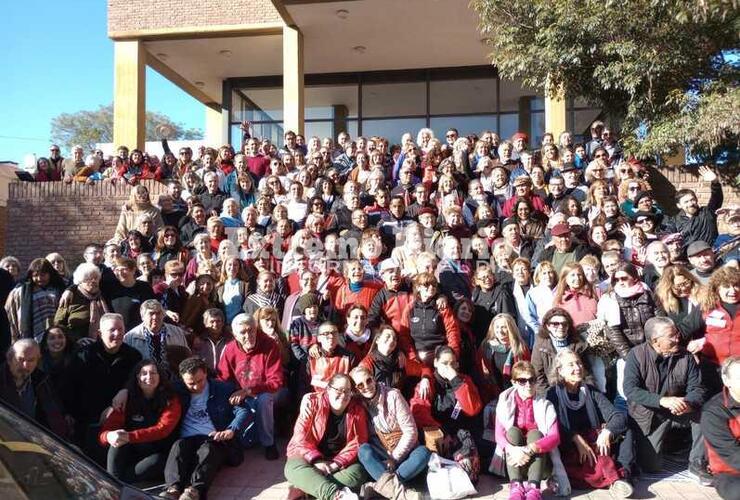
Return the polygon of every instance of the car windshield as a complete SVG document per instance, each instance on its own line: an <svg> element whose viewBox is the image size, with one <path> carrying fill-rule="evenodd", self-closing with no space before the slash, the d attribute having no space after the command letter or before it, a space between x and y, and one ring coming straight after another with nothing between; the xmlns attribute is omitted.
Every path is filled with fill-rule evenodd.
<svg viewBox="0 0 740 500"><path fill-rule="evenodd" d="M0 497L4 500L27 499L81 499L112 500L122 498L122 486L110 478L101 470L87 463L51 433L46 432L8 409L5 405L0 405Z"/></svg>

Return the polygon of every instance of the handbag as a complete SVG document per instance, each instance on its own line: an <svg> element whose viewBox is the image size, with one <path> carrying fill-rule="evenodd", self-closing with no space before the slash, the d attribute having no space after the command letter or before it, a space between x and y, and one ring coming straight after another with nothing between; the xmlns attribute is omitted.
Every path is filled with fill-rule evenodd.
<svg viewBox="0 0 740 500"><path fill-rule="evenodd" d="M454 461L442 458L437 453L432 453L428 462L427 485L431 500L454 500L477 494L477 491L473 485L468 475L463 468Z"/></svg>
<svg viewBox="0 0 740 500"><path fill-rule="evenodd" d="M432 452L435 453L439 451L440 446L441 442L444 438L444 434L439 428L435 427L424 427L423 430L425 446Z"/></svg>
<svg viewBox="0 0 740 500"><path fill-rule="evenodd" d="M376 430L376 434L379 440L385 449L389 454L395 450L403 435L403 431L399 429L387 433L380 431Z"/></svg>
<svg viewBox="0 0 740 500"><path fill-rule="evenodd" d="M591 353L602 358L607 365L616 355L616 350L608 338L607 333L607 326L605 321L596 319L579 325L576 329L580 336L587 344Z"/></svg>

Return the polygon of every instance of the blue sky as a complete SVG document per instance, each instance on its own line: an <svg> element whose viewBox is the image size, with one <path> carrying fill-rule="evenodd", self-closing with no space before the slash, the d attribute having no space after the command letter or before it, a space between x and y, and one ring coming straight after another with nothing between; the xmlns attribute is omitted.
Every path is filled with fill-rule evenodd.
<svg viewBox="0 0 740 500"><path fill-rule="evenodd" d="M3 1L3 28L0 32L0 44L4 54L0 80L0 161L12 160L21 163L27 153L48 154L51 119L61 113L95 108L112 102L113 88L113 44L107 37L107 2L103 0L52 1L48 0ZM147 69L147 110L162 112L186 127L205 128L205 107L154 71Z"/></svg>

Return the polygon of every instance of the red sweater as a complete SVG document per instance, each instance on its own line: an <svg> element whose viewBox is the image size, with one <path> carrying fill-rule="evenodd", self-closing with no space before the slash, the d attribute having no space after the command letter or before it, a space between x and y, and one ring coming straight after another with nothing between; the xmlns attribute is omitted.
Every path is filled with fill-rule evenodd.
<svg viewBox="0 0 740 500"><path fill-rule="evenodd" d="M354 304L361 304L369 311L374 298L384 284L373 281L364 281L362 287L359 292L354 292L350 289L349 285L344 277L340 275L334 274L329 279L327 286L329 291L332 304L339 317L344 318L349 307Z"/></svg>
<svg viewBox="0 0 740 500"><path fill-rule="evenodd" d="M442 423L437 421L434 417L432 405L434 404L435 398L436 385L434 381L431 381L426 397L421 397L418 384L414 395L410 402L410 406L415 420L419 428L428 427L442 427ZM461 379L461 383L454 392L455 397L459 404L461 412L468 417L472 417L478 414L483 407L480 397L475 385L468 376L461 374L457 374Z"/></svg>
<svg viewBox="0 0 740 500"><path fill-rule="evenodd" d="M166 438L173 432L179 423L182 409L180 401L177 396L173 396L168 402L161 414L157 423L152 426L131 431L129 431L129 443L134 444L158 441ZM125 411L113 410L106 419L101 428L98 438L101 445L107 448L108 444L106 437L108 432L123 429L125 430Z"/></svg>
<svg viewBox="0 0 740 500"><path fill-rule="evenodd" d="M302 399L298 418L295 424L293 435L288 445L286 454L288 458L300 458L311 464L321 459L330 460L338 464L341 468L345 468L356 462L359 446L368 441L368 425L366 412L362 404L355 400L351 401L346 410L346 443L343 449L333 457L323 457L318 448L325 432L330 410L328 396L325 392L315 393L306 394Z"/></svg>
<svg viewBox="0 0 740 500"><path fill-rule="evenodd" d="M231 381L243 389L249 389L253 395L269 392L274 393L284 386L284 379L280 349L276 342L261 332L257 332L256 346L247 353L235 339L229 342L224 349L217 368L217 379L225 381Z"/></svg>
<svg viewBox="0 0 740 500"><path fill-rule="evenodd" d="M710 361L715 364L719 365L727 358L731 356L740 354L740 319L738 315L740 312L736 312L735 317L731 317L726 310L722 306L718 304L715 309L703 315L703 318L706 325L705 342L701 353Z"/></svg>

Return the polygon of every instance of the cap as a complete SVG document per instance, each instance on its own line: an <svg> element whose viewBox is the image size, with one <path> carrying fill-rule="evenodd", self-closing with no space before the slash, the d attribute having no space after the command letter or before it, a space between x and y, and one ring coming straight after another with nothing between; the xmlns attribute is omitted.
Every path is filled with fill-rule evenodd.
<svg viewBox="0 0 740 500"><path fill-rule="evenodd" d="M522 139L526 142L528 143L528 136L526 133L522 132L518 132L512 135L512 141L514 141L521 138Z"/></svg>
<svg viewBox="0 0 740 500"><path fill-rule="evenodd" d="M551 231L552 236L563 236L567 235L571 233L571 230L568 224L562 223L554 226Z"/></svg>
<svg viewBox="0 0 740 500"><path fill-rule="evenodd" d="M701 241L696 241L691 243L688 247L687 252L687 257L691 257L703 252L707 250L711 250L710 245L705 242L700 240Z"/></svg>
<svg viewBox="0 0 740 500"><path fill-rule="evenodd" d="M389 258L384 260L380 263L379 270L379 272L382 273L386 271L394 269L398 269L400 267L398 263L393 259Z"/></svg>
<svg viewBox="0 0 740 500"><path fill-rule="evenodd" d="M303 313L307 308L319 305L319 300L315 293L307 293L298 298L296 305L299 312Z"/></svg>
<svg viewBox="0 0 740 500"><path fill-rule="evenodd" d="M648 191L640 191L636 196L634 200L634 206L637 206L642 199L647 197L653 199L653 197L652 192Z"/></svg>
<svg viewBox="0 0 740 500"><path fill-rule="evenodd" d="M503 229L502 230L510 225L518 225L518 221L513 217L509 217L503 221L501 229Z"/></svg>
<svg viewBox="0 0 740 500"><path fill-rule="evenodd" d="M561 169L560 170L560 174L564 173L578 170L573 163L565 163Z"/></svg>
<svg viewBox="0 0 740 500"><path fill-rule="evenodd" d="M581 218L576 216L572 216L567 219L567 223L569 227L581 226L585 226L585 221Z"/></svg>
<svg viewBox="0 0 740 500"><path fill-rule="evenodd" d="M663 243L668 244L679 242L683 241L683 235L680 233L672 233L664 235L660 238Z"/></svg>
<svg viewBox="0 0 740 500"><path fill-rule="evenodd" d="M498 220L494 218L489 218L491 219L482 219L478 221L477 226L479 228L481 228L493 226L497 226L498 224Z"/></svg>
<svg viewBox="0 0 740 500"><path fill-rule="evenodd" d="M522 175L518 176L514 179L513 184L515 187L521 185L528 185L532 183L531 178L527 175Z"/></svg>
<svg viewBox="0 0 740 500"><path fill-rule="evenodd" d="M418 216L429 214L430 214L436 217L437 216L437 212L435 208L431 207L425 207L418 211Z"/></svg>

